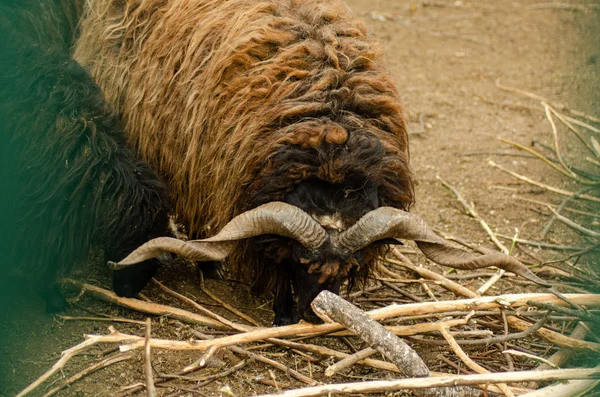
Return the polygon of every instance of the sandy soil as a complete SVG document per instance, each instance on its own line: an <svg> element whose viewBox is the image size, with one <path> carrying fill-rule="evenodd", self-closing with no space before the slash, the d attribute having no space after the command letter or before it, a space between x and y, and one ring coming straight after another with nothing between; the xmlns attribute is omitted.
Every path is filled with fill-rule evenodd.
<svg viewBox="0 0 600 397"><path fill-rule="evenodd" d="M513 195L558 204L562 197L523 182L487 164L490 160L544 183L570 191L581 189L540 162L495 139L501 137L528 146L534 141L552 145L551 129L543 112L518 106L522 105L542 109L537 101L499 89L495 82L529 91L588 114L600 115L600 9L577 10L528 8L534 1L487 0L468 2L406 1L397 0L348 0L349 7L367 22L370 30L384 46L388 65L405 102L411 130L411 162L417 182L417 203L413 210L422 216L433 226L474 243L493 247L479 224L465 215L456 200L436 179L438 175L458 188L498 234L513 235L518 227L521 239L538 239L550 212L543 206L516 199ZM40 301L29 302L30 310L8 313L1 326L4 337L0 344L0 396L13 396L49 368L62 350L80 342L85 333L105 333L109 323L59 320L42 313ZM160 396L225 396L227 386L236 397L276 391L275 387L258 384L257 376L271 381L270 368L258 363L252 363L234 374L211 383L198 392L186 391L195 386L194 382L174 381L180 388L159 388ZM113 396L121 387L143 380L141 360L137 357L98 372L57 394L61 396ZM323 378L323 370L331 359L309 365L305 357L283 349L265 349L266 355L308 375L310 370L318 381L336 382L394 378L393 374L361 367L329 379ZM266 326L271 320L270 303L251 296L246 288L235 283L210 281L207 287ZM195 274L191 269L178 271L176 276L167 268L160 270L159 279L206 304L211 301L197 288ZM196 359L198 355L156 351L154 355L156 369L163 372L174 372ZM582 168L590 169L580 145L566 130L560 129L560 145L568 161ZM561 225L555 225L546 238L546 242L573 246L587 243L580 235ZM174 327L166 318L154 318L153 327L155 336L185 339L191 337L190 329ZM79 304L108 315L143 320L142 314L84 299ZM446 350L415 344L432 369L453 371L436 360L436 353ZM95 361L102 348L76 359L63 373L67 377ZM198 376L218 372L235 364L237 359L223 354L215 360L214 367L197 372ZM493 294L533 289L529 286L501 281L489 291ZM150 286L145 292L154 301L180 305ZM535 258L553 258L562 253L531 248L522 248ZM300 387L300 383L280 373L273 373L281 386ZM119 331L143 334L143 327L134 324L116 324ZM105 275L78 274L82 279L96 283L106 283ZM312 340L347 351L348 347L338 341ZM598 225L593 218L574 217L591 229ZM89 315L76 306L67 315ZM429 299L418 286L411 286L411 291ZM223 315L233 317L219 307L206 306ZM452 299L453 295L434 289L439 296ZM468 287L476 288L484 281L475 279ZM522 368L533 365L522 361ZM520 251L521 257L534 260Z"/></svg>

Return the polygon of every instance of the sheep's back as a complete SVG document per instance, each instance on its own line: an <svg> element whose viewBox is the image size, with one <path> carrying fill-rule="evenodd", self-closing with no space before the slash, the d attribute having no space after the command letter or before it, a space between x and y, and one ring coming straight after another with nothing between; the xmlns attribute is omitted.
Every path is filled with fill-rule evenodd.
<svg viewBox="0 0 600 397"><path fill-rule="evenodd" d="M281 169L277 155L288 146L310 151L327 144L350 147L370 144L363 137L376 137L384 144L390 173L380 178L391 187L388 194L382 188L385 204L406 208L412 201L412 185L408 168L408 145L400 101L391 79L384 73L379 47L367 38L363 24L351 17L345 6L333 0L292 0L270 1L248 0L144 0L88 0L88 7L74 51L74 58L89 70L123 120L129 141L166 181L179 216L187 223L193 236L211 235L236 214L255 204L254 193L265 190L271 175ZM289 177L272 189L270 199L278 199L294 184L311 175L291 168ZM332 161L320 177L327 179L343 172L343 162Z"/></svg>

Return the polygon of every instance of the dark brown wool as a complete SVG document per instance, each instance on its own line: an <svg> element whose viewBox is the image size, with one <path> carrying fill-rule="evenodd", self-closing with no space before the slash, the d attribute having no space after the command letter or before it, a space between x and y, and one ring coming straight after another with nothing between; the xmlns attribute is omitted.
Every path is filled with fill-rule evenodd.
<svg viewBox="0 0 600 397"><path fill-rule="evenodd" d="M413 200L405 120L399 98L391 78L386 74L379 46L367 37L364 24L352 17L344 4L333 0L196 0L88 0L73 58L88 70L122 118L129 142L165 181L180 221L186 224L192 238L212 236L235 215L263 203L280 200L301 181L316 178L332 183L346 182L355 175L378 184L380 205L407 209ZM228 261L236 267L243 264L247 277L252 278L264 273L260 259L244 242Z"/></svg>

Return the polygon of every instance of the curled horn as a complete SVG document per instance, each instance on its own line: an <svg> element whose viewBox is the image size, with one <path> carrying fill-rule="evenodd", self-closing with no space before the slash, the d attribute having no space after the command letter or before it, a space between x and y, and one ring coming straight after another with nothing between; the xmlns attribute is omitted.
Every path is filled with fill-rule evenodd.
<svg viewBox="0 0 600 397"><path fill-rule="evenodd" d="M436 235L428 226L423 219L415 215L396 208L386 207L381 207L366 214L356 223L344 232L339 235L334 243L340 253L348 254L365 247L375 241L387 238L393 238L414 240L419 248L427 258L438 264L464 270L470 270L493 266L512 272L543 286L549 287L552 285L538 277L516 259L502 253L495 253L478 256L462 249L457 248L451 245L445 240Z"/></svg>
<svg viewBox="0 0 600 397"><path fill-rule="evenodd" d="M243 213L234 218L214 237L197 241L207 242L233 241L265 234L274 234L294 239L311 251L320 247L327 240L328 235L324 228L311 216L296 206L282 202L270 202Z"/></svg>
<svg viewBox="0 0 600 397"><path fill-rule="evenodd" d="M112 262L108 264L115 270L119 270L127 266L160 256L162 254L169 252L197 261L222 260L229 255L235 246L235 241L264 234L275 234L295 239L309 250L314 250L320 247L328 238L327 232L309 215L297 207L283 202L272 202L260 206L236 216L216 235L210 238L199 240L184 241L167 237L162 237L151 240L139 247L125 258L117 263Z"/></svg>

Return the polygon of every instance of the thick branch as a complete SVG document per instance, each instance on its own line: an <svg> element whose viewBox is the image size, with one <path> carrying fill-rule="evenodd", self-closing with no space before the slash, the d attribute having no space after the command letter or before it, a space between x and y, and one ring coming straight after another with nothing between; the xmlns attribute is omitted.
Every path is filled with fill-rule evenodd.
<svg viewBox="0 0 600 397"><path fill-rule="evenodd" d="M380 381L363 382L340 384L336 384L292 390L277 394L278 397L314 397L331 394L370 393L388 391L437 387L453 387L459 385L472 385L492 383L505 383L529 381L550 381L576 379L600 379L600 367L584 368L538 371L524 371L488 374L464 375L456 375L445 377L434 377ZM267 397L276 395L261 395L260 397Z"/></svg>

